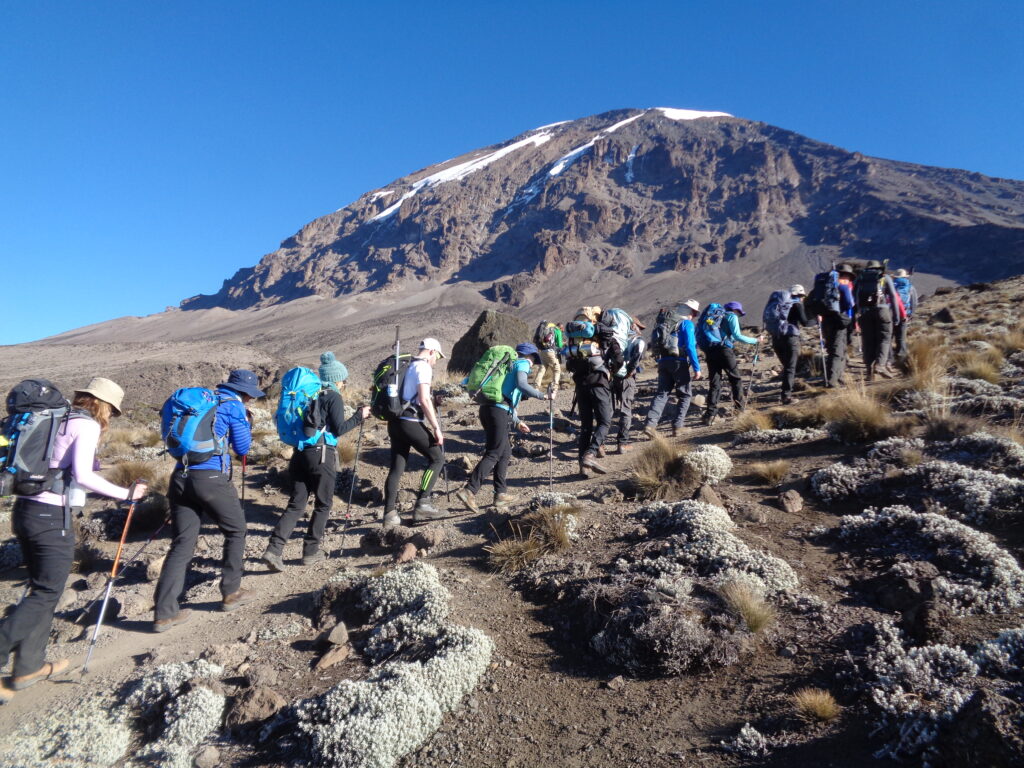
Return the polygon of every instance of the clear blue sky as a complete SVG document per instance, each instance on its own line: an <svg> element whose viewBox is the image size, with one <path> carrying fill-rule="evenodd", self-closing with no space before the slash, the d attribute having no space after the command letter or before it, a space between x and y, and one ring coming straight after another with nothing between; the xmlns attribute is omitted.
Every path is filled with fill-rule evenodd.
<svg viewBox="0 0 1024 768"><path fill-rule="evenodd" d="M193 294L214 292L238 268L251 265L306 223L404 174L543 124L624 107L670 106L720 111L767 122L865 154L1024 179L1024 2L870 0L590 2L345 2L178 0L172 2L0 0L0 254L4 271L0 345L22 342L113 317L154 313Z"/></svg>

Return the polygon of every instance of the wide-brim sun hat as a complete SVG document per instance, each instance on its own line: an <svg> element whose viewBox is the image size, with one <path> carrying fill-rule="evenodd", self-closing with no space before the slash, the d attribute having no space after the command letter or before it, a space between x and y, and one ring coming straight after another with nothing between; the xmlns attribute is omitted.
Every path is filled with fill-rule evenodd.
<svg viewBox="0 0 1024 768"><path fill-rule="evenodd" d="M516 353L524 356L539 355L539 350L535 345L529 342L525 342L517 345L515 348Z"/></svg>
<svg viewBox="0 0 1024 768"><path fill-rule="evenodd" d="M438 357L443 358L445 357L440 343L436 338L428 337L422 340L419 345L419 350L433 351L437 353Z"/></svg>
<svg viewBox="0 0 1024 768"><path fill-rule="evenodd" d="M694 312L700 312L700 304L697 300L693 299L689 299L683 302L683 304Z"/></svg>
<svg viewBox="0 0 1024 768"><path fill-rule="evenodd" d="M806 292L804 288L801 284L795 284L789 288L789 292L791 296L805 296Z"/></svg>
<svg viewBox="0 0 1024 768"><path fill-rule="evenodd" d="M75 394L88 394L111 405L113 410L116 415L122 415L121 406L123 401L124 393L123 389L117 384L109 379L101 377L94 377L86 388L75 390Z"/></svg>
<svg viewBox="0 0 1024 768"><path fill-rule="evenodd" d="M728 302L722 307L727 311L734 311L740 316L745 316L745 312L740 302Z"/></svg>
<svg viewBox="0 0 1024 768"><path fill-rule="evenodd" d="M247 395L254 398L264 397L265 393L258 386L259 382L258 377L254 372L246 369L237 369L231 371L227 381L221 384L220 387L230 389L241 394Z"/></svg>
<svg viewBox="0 0 1024 768"><path fill-rule="evenodd" d="M836 271L842 274L855 274L855 270L850 264L846 263L842 263L836 267Z"/></svg>
<svg viewBox="0 0 1024 768"><path fill-rule="evenodd" d="M908 274L906 270L901 268L901 269L896 270L894 274L895 277L908 277Z"/></svg>

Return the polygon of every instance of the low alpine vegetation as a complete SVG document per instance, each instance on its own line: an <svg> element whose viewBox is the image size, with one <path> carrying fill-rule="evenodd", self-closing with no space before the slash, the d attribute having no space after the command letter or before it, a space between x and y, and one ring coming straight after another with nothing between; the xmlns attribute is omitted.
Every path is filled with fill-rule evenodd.
<svg viewBox="0 0 1024 768"><path fill-rule="evenodd" d="M758 462L753 463L750 467L750 471L753 476L763 481L772 486L778 486L788 476L791 466L789 460L782 459L772 461Z"/></svg>
<svg viewBox="0 0 1024 768"><path fill-rule="evenodd" d="M836 438L845 443L871 442L889 437L908 433L912 425L906 418L894 416L884 405L863 390L850 389L833 397L822 400L818 406L820 414L829 424L829 428Z"/></svg>
<svg viewBox="0 0 1024 768"><path fill-rule="evenodd" d="M836 719L841 713L841 708L831 693L822 689L807 687L799 690L794 693L791 700L797 715L808 721L830 722Z"/></svg>
<svg viewBox="0 0 1024 768"><path fill-rule="evenodd" d="M748 630L756 635L774 623L777 616L776 610L757 589L753 588L745 580L737 579L730 579L721 586L719 593L726 604L733 613L742 619Z"/></svg>
<svg viewBox="0 0 1024 768"><path fill-rule="evenodd" d="M644 500L658 500L688 498L700 484L700 476L696 469L682 460L679 449L658 436L645 445L632 461L629 473L629 482L637 498Z"/></svg>
<svg viewBox="0 0 1024 768"><path fill-rule="evenodd" d="M488 561L493 569L504 574L520 571L544 555L568 551L575 539L579 508L572 505L558 505L536 509L509 523L511 534L483 548L488 552Z"/></svg>

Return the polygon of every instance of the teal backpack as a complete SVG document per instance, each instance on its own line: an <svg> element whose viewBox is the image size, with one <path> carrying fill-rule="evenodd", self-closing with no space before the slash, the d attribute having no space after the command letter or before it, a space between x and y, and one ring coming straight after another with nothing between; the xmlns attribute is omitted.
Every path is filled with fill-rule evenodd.
<svg viewBox="0 0 1024 768"><path fill-rule="evenodd" d="M276 425L281 441L299 450L318 445L322 440L329 446L337 445L337 438L327 430L320 396L323 386L318 374L308 368L297 367L285 372L281 384L281 394L276 414Z"/></svg>

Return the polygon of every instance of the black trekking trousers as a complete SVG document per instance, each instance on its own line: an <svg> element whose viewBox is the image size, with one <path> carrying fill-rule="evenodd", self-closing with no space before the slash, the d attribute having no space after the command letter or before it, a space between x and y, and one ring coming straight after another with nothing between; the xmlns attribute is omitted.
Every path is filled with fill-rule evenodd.
<svg viewBox="0 0 1024 768"><path fill-rule="evenodd" d="M891 351L893 330L892 312L888 306L878 306L864 309L860 314L859 321L862 337L864 362L870 375L874 368L880 368L888 365Z"/></svg>
<svg viewBox="0 0 1024 768"><path fill-rule="evenodd" d="M692 389L690 368L688 359L684 357L678 358L664 358L658 362L658 384L656 393L646 417L646 427L656 428L661 420L663 412L673 391L678 399L678 408L673 421L673 428L682 429L692 401Z"/></svg>
<svg viewBox="0 0 1024 768"><path fill-rule="evenodd" d="M10 653L15 652L15 657L11 673L15 677L22 677L39 671L45 662L45 653L57 604L66 584L74 559L75 538L73 528L63 529L64 508L18 496L12 514L12 527L20 545L29 575L29 590L24 598L0 624L0 665L5 664Z"/></svg>
<svg viewBox="0 0 1024 768"><path fill-rule="evenodd" d="M174 618L180 611L179 601L184 590L187 570L194 555L204 514L215 523L224 535L220 592L225 597L240 590L243 570L246 530L246 520L236 492L228 473L220 470L188 470L176 469L172 475L168 494L173 538L157 584L155 595L155 616L157 620Z"/></svg>
<svg viewBox="0 0 1024 768"><path fill-rule="evenodd" d="M597 449L603 445L610 430L613 414L612 398L610 389L603 385L592 386L580 383L576 390L577 402L581 422L578 443L578 453L581 460L586 455L596 455Z"/></svg>
<svg viewBox="0 0 1024 768"><path fill-rule="evenodd" d="M494 494L504 493L507 486L507 470L511 455L511 444L509 438L510 412L496 404L489 403L480 405L479 417L485 432L485 452L471 474L467 487L471 493L476 494L489 474L493 473Z"/></svg>
<svg viewBox="0 0 1024 768"><path fill-rule="evenodd" d="M612 397L614 410L619 414L618 429L616 439L619 444L627 443L632 424L633 410L637 388L636 377L632 375L625 377L615 377L612 383Z"/></svg>
<svg viewBox="0 0 1024 768"><path fill-rule="evenodd" d="M833 316L826 316L821 319L821 329L825 344L827 355L826 361L828 386L837 387L845 372L854 324L852 318L845 318Z"/></svg>
<svg viewBox="0 0 1024 768"><path fill-rule="evenodd" d="M280 556L299 519L304 515L311 491L315 497L313 512L303 542L303 556L310 556L319 551L333 504L337 474L337 452L335 447L323 444L300 451L294 451L289 464L289 472L292 483L292 492L287 506L271 536L267 551Z"/></svg>
<svg viewBox="0 0 1024 768"><path fill-rule="evenodd" d="M907 358L909 351L907 344L907 338L909 318L905 318L903 322L896 326L893 333L894 341L893 359L898 362L902 362Z"/></svg>
<svg viewBox="0 0 1024 768"><path fill-rule="evenodd" d="M782 367L782 378L781 395L785 397L792 393L800 351L800 336L772 336L772 347Z"/></svg>
<svg viewBox="0 0 1024 768"><path fill-rule="evenodd" d="M721 393L723 375L727 376L731 390L734 406L738 408L743 406L742 385L742 380L734 350L729 347L721 346L712 348L704 353L708 367L709 377L709 391L706 409L706 413L711 414L715 412Z"/></svg>
<svg viewBox="0 0 1024 768"><path fill-rule="evenodd" d="M389 472L385 484L385 513L395 510L402 477L408 461L410 449L414 449L429 460L429 465L422 475L417 498L428 500L438 477L442 470L444 461L442 448L437 443L433 435L422 422L397 419L391 419L387 422L391 448L391 459Z"/></svg>

